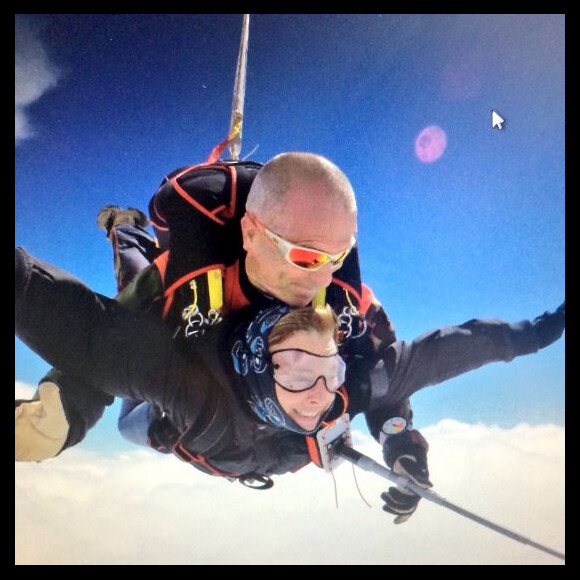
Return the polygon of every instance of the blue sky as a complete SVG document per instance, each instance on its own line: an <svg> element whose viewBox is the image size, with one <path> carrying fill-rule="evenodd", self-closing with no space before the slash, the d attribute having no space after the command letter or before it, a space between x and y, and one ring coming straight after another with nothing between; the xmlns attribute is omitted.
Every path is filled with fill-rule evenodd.
<svg viewBox="0 0 580 580"><path fill-rule="evenodd" d="M411 339L426 330L482 316L516 321L556 308L564 298L564 15L252 15L242 156L257 147L252 158L263 162L281 151L302 150L325 154L345 171L353 183L359 203L359 241L363 276L390 313L401 339ZM242 15L44 15L16 17L15 243L73 273L96 290L112 296L115 292L110 247L95 223L97 211L106 203L144 208L164 175L178 166L201 161L227 133ZM499 362L413 396L417 427L426 426L445 418L511 427L521 422L564 424L564 338L544 351L506 364ZM448 145L438 161L423 164L414 154L414 141L422 129L433 124L444 129ZM48 366L16 340L15 380L34 385ZM114 429L116 409L112 409L85 442L86 447L123 446ZM497 110L506 120L503 131L491 128L491 109Z"/></svg>

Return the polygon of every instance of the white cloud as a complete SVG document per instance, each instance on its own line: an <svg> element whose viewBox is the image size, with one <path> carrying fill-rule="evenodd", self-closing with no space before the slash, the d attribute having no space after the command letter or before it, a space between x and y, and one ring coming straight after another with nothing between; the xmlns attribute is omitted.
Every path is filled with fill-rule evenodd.
<svg viewBox="0 0 580 580"><path fill-rule="evenodd" d="M30 399L33 397L36 387L27 384L19 381L15 381L15 399Z"/></svg>
<svg viewBox="0 0 580 580"><path fill-rule="evenodd" d="M48 90L56 85L59 75L59 71L55 64L51 62L40 40L37 28L27 19L20 15L16 15L15 22L15 140L16 144L34 135L34 131L27 116L27 108L36 101Z"/></svg>
<svg viewBox="0 0 580 580"><path fill-rule="evenodd" d="M479 564L558 564L559 560L501 536L436 505L423 501L415 515L406 523L396 527L382 510L379 495L389 484L375 475L356 470L359 486L374 509L369 509L357 494L350 465L341 465L335 473L340 509L335 508L332 478L312 465L294 474L276 477L273 490L258 491L203 474L172 457L144 450L108 457L73 448L60 457L38 464L16 464L16 564ZM536 541L564 551L564 428L551 425L532 426L521 425L509 430L482 425L467 425L448 420L423 430L431 445L429 468L438 493L456 503ZM380 447L364 433L354 433L355 447L379 459Z"/></svg>

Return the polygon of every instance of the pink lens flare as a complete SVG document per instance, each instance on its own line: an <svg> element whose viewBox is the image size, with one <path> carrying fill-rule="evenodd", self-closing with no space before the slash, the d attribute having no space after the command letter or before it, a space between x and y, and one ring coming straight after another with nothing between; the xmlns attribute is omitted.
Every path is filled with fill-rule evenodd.
<svg viewBox="0 0 580 580"><path fill-rule="evenodd" d="M438 160L443 154L447 145L447 138L445 132L438 126L432 125L422 130L417 137L415 141L415 153L418 159L425 163L432 163Z"/></svg>

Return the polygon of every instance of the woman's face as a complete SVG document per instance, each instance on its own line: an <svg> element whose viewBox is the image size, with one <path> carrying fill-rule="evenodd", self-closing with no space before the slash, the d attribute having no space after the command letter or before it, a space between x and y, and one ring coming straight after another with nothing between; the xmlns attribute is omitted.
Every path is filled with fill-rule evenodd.
<svg viewBox="0 0 580 580"><path fill-rule="evenodd" d="M289 376L289 371L299 379L305 379L308 384L314 383L314 387L298 392L291 392L283 388L276 382L275 390L278 401L285 412L302 428L308 431L315 430L322 417L332 404L336 395L328 389L322 376L326 376L333 367L334 358L319 358L337 353L337 346L332 334L321 334L316 331L298 331L276 345L272 350L272 360L275 366L274 375L275 381L278 375L282 384L286 381L280 378ZM318 356L298 356L297 361L292 361L291 357L276 355L276 352L285 349L299 349Z"/></svg>

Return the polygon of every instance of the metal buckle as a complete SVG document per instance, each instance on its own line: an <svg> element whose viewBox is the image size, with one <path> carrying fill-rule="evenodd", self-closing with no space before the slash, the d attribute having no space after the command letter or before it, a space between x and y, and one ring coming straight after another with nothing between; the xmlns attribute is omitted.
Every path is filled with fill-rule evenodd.
<svg viewBox="0 0 580 580"><path fill-rule="evenodd" d="M273 480L267 476L255 473L250 473L241 476L240 475L238 479L241 484L252 489L262 490L266 490L271 488L274 484Z"/></svg>

